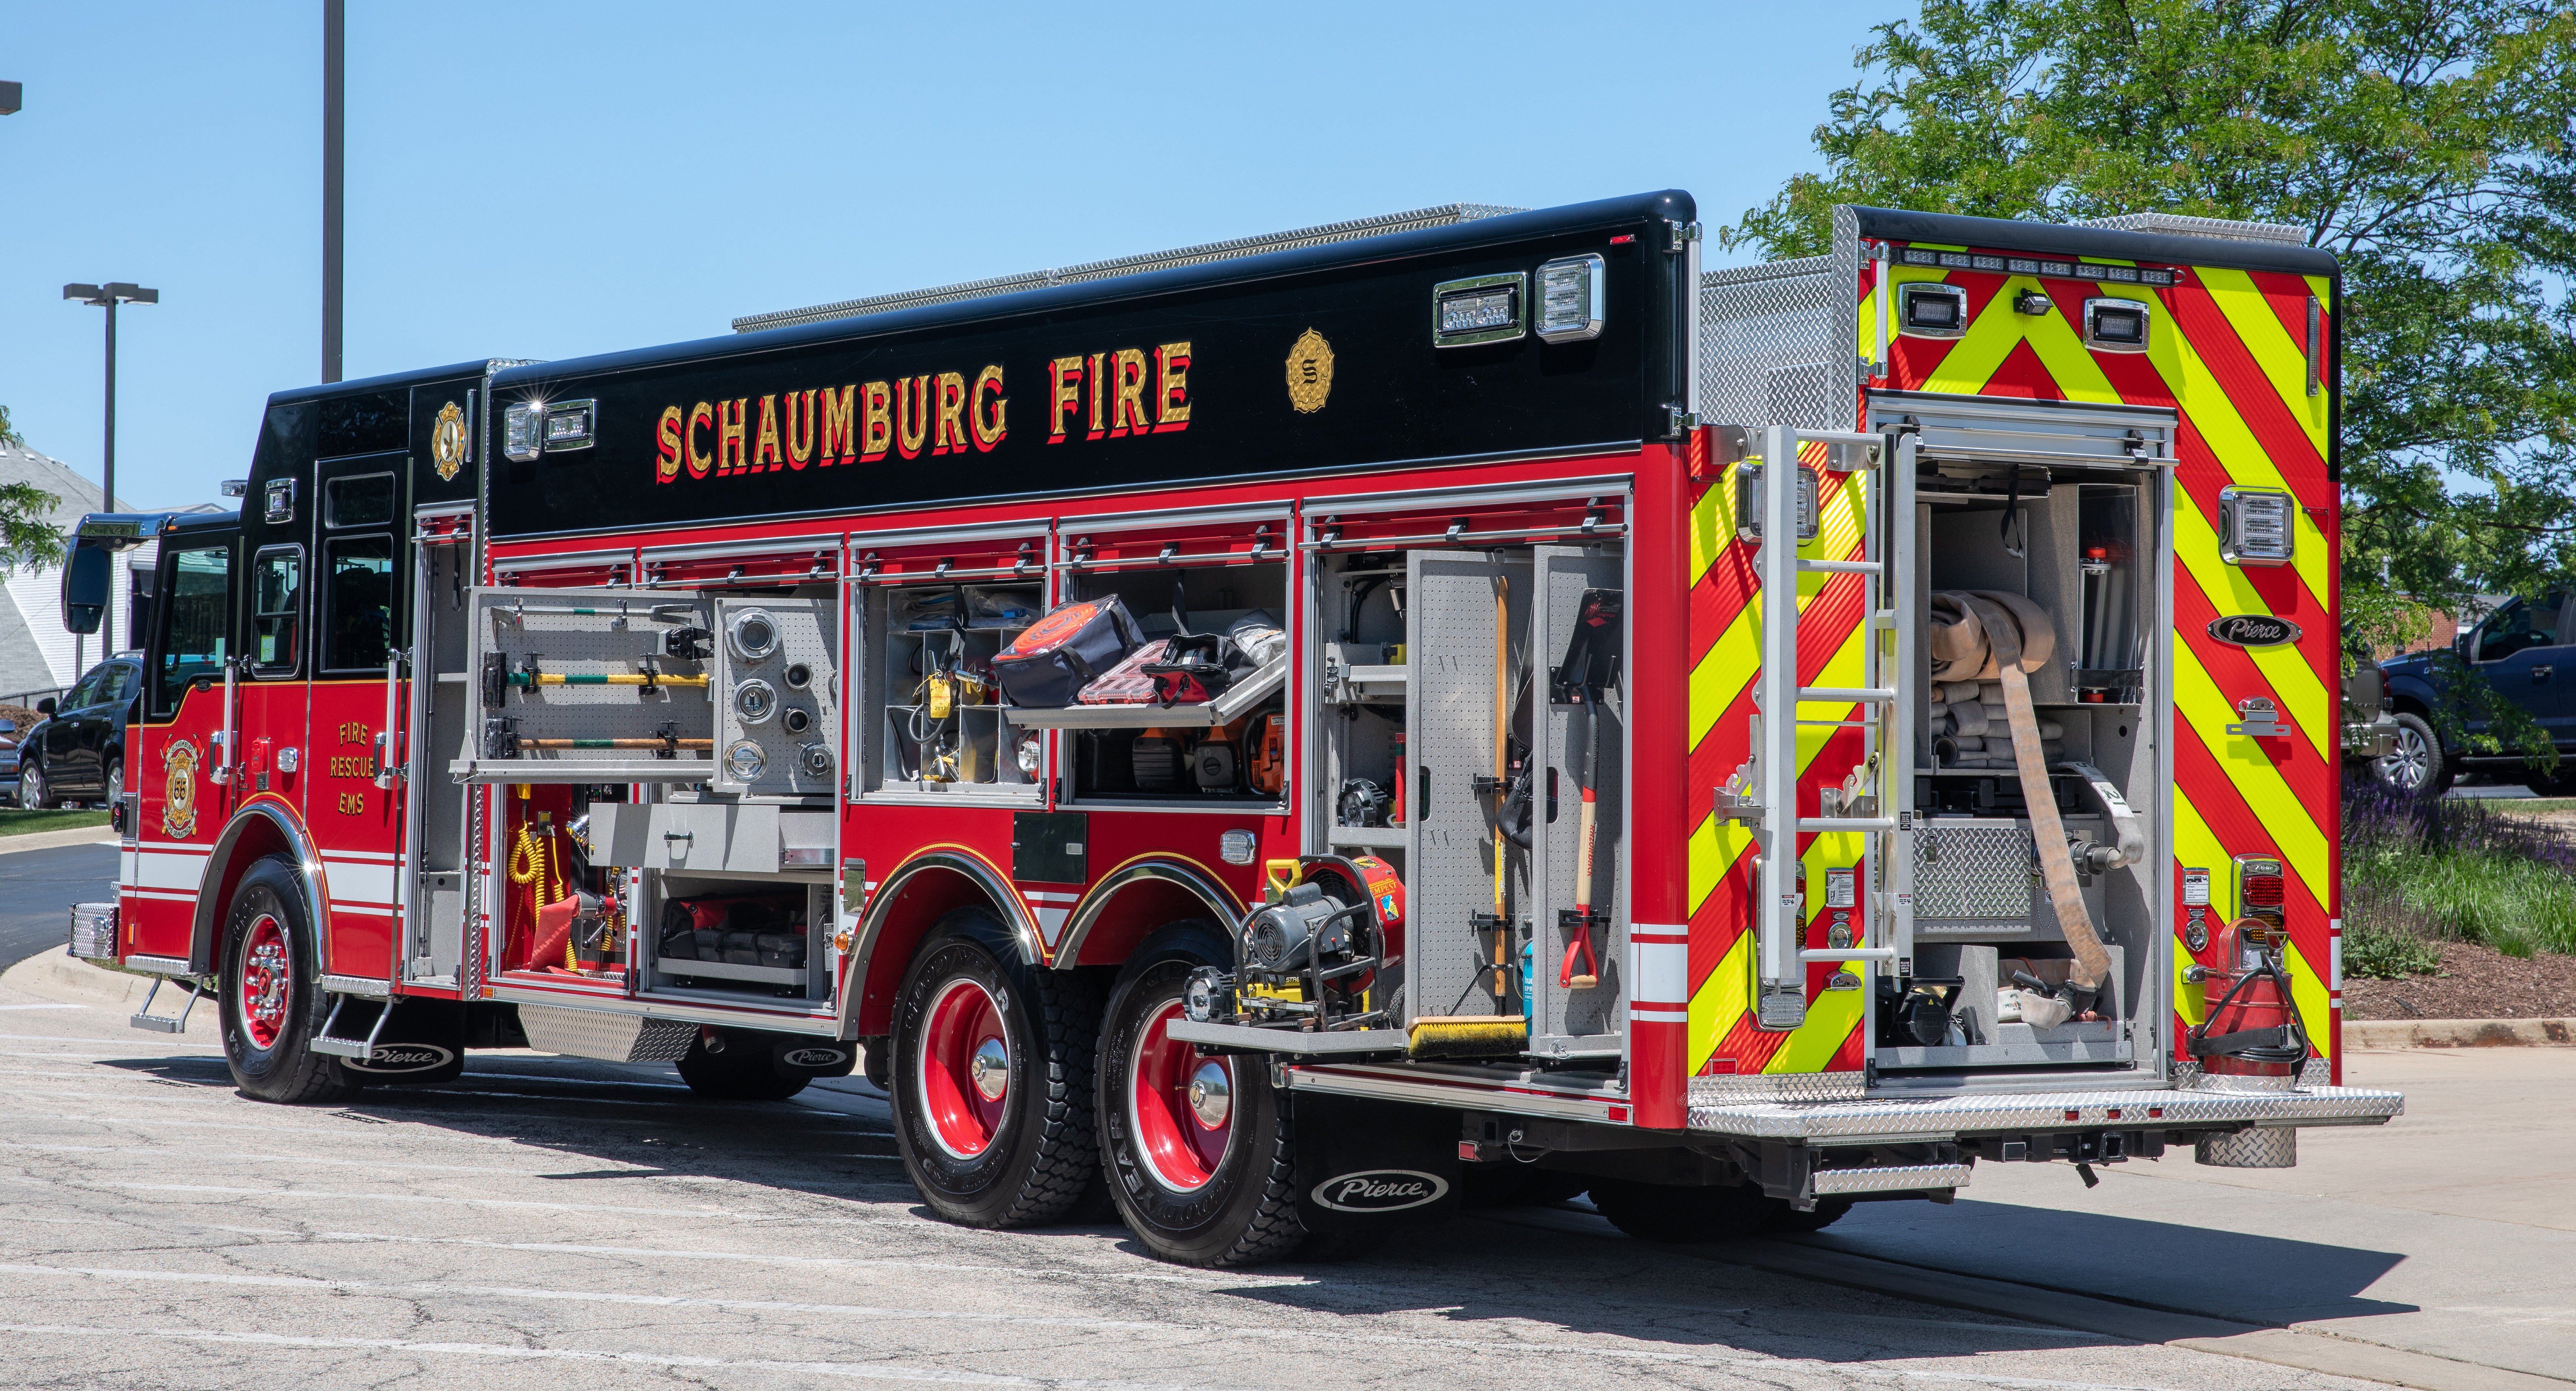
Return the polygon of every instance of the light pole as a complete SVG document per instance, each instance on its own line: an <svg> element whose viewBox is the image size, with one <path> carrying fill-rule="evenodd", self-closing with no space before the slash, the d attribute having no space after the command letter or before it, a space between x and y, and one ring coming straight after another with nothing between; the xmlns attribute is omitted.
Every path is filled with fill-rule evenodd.
<svg viewBox="0 0 2576 1391"><path fill-rule="evenodd" d="M345 160L345 0L324 0L324 152L322 381L327 384L342 381L342 327Z"/></svg>
<svg viewBox="0 0 2576 1391"><path fill-rule="evenodd" d="M116 405L116 324L119 303L157 304L160 292L128 282L112 282L102 285L69 283L62 288L65 299L106 308L105 348L103 509L110 512L118 510L114 490ZM114 587L111 579L109 608L101 620L102 656L113 655Z"/></svg>

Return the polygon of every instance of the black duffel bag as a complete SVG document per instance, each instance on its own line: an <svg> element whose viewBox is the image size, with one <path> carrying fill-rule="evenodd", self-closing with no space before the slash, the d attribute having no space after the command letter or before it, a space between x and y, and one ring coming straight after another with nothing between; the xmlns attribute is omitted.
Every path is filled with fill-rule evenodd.
<svg viewBox="0 0 2576 1391"><path fill-rule="evenodd" d="M1117 666L1144 641L1139 627L1117 596L1081 601L1059 605L1022 633L992 661L993 672L1009 704L1026 707L1057 708L1074 704L1084 686Z"/></svg>

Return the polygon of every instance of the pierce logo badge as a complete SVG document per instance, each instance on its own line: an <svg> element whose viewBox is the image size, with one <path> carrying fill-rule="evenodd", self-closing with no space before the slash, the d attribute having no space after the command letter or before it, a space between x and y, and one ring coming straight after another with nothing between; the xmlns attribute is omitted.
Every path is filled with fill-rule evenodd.
<svg viewBox="0 0 2576 1391"><path fill-rule="evenodd" d="M443 1046L425 1043L394 1043L377 1045L364 1062L352 1061L346 1065L365 1071L387 1073L413 1072L433 1070L453 1061L455 1054Z"/></svg>
<svg viewBox="0 0 2576 1391"><path fill-rule="evenodd" d="M1449 1184L1437 1175L1409 1170L1375 1170L1335 1176L1317 1184L1310 1195L1317 1204L1338 1211L1372 1213L1397 1211L1435 1203L1448 1193Z"/></svg>
<svg viewBox="0 0 2576 1391"><path fill-rule="evenodd" d="M1325 407L1332 388L1334 357L1330 343L1316 330L1309 328L1292 344L1286 363L1286 382L1291 405L1300 414L1317 413Z"/></svg>
<svg viewBox="0 0 2576 1391"><path fill-rule="evenodd" d="M162 811L163 834L172 839L187 839L195 833L197 819L198 769L201 760L199 752L190 741L183 738L170 742L164 753L165 795Z"/></svg>
<svg viewBox="0 0 2576 1391"><path fill-rule="evenodd" d="M462 407L452 401L443 405L436 414L431 435L431 453L436 470L441 481L453 481L462 468L466 449L466 434Z"/></svg>
<svg viewBox="0 0 2576 1391"><path fill-rule="evenodd" d="M2269 615L2227 615L2213 620L2205 627L2209 636L2217 642L2242 648L2268 647L2298 642L2303 630L2294 622Z"/></svg>
<svg viewBox="0 0 2576 1391"><path fill-rule="evenodd" d="M844 1061L848 1055L840 1050L822 1047L802 1047L786 1051L780 1057L788 1066L804 1068L821 1068L835 1066Z"/></svg>

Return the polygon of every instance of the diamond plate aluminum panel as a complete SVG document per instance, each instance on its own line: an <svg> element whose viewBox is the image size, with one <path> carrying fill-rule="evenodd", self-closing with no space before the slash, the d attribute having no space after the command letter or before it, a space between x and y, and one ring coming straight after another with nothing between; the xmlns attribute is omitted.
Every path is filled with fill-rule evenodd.
<svg viewBox="0 0 2576 1391"><path fill-rule="evenodd" d="M70 911L68 950L70 955L88 959L113 959L117 952L117 905L110 903L82 903L74 905Z"/></svg>
<svg viewBox="0 0 2576 1391"><path fill-rule="evenodd" d="M2297 1167L2297 1129L2282 1127L2255 1127L2231 1134L2205 1137L2195 1143L2195 1162L2205 1166L2254 1169L2276 1169Z"/></svg>
<svg viewBox="0 0 2576 1391"><path fill-rule="evenodd" d="M1818 1198L1856 1194L1965 1188L1970 1184L1971 1170L1968 1164L1935 1164L1814 1171L1811 1175L1811 1193Z"/></svg>
<svg viewBox="0 0 2576 1391"><path fill-rule="evenodd" d="M684 1020L644 1018L595 1010L548 1007L522 1003L517 1010L531 1048L541 1052L619 1062L671 1062L685 1054L700 1029L697 1024Z"/></svg>
<svg viewBox="0 0 2576 1391"><path fill-rule="evenodd" d="M1721 1106L1737 1102L1801 1102L1858 1100L1866 1095L1866 1079L1860 1072L1720 1075L1696 1077L1689 1081L1688 1104L1694 1116L1704 1107Z"/></svg>
<svg viewBox="0 0 2576 1391"><path fill-rule="evenodd" d="M2047 1131L2152 1125L2160 1129L2235 1123L2290 1124L2385 1120L2403 1112L2403 1095L2390 1091L2331 1087L2276 1094L2185 1092L2156 1089L1800 1103L1747 1101L1703 1102L1699 1081L1732 1079L1694 1079L1689 1115L1690 1128L1764 1139L1793 1140L2003 1131Z"/></svg>
<svg viewBox="0 0 2576 1391"><path fill-rule="evenodd" d="M1702 276L1699 354L1699 413L1710 422L1754 427L1781 422L1819 429L1850 429L1856 409L1853 328L1857 276L1838 280L1833 257L1817 256L1707 273Z"/></svg>
<svg viewBox="0 0 2576 1391"><path fill-rule="evenodd" d="M1968 919L2026 922L2032 910L2034 840L2028 825L2012 821L1953 822L1929 820L1919 823L1913 836L1914 910L1919 926L1926 919Z"/></svg>

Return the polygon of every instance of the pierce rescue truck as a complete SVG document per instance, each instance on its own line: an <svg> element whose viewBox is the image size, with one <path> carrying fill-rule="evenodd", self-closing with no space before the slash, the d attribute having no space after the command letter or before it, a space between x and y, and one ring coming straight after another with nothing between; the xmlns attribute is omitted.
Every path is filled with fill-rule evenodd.
<svg viewBox="0 0 2576 1391"><path fill-rule="evenodd" d="M1622 1229L1669 1239L1823 1227L1860 1201L1952 1198L1981 1162L2293 1164L2302 1127L2384 1123L2403 1099L2339 1082L2336 259L2283 228L2157 216L2072 226L1842 207L1827 255L1707 272L1692 198L1668 191L1528 213L1470 205L761 317L721 338L561 362L477 361L270 396L237 513L87 516L65 576L66 624L94 632L117 552L157 542L115 900L74 911L71 952L160 977L135 1025L162 1029L211 996L240 1089L285 1104L455 1078L478 1047L665 1064L709 1097L777 1098L857 1068L889 1099L902 1163L933 1213L975 1226L1047 1223L1105 1197L1158 1256L1218 1265L1351 1250L1493 1186L1583 1192Z"/></svg>

